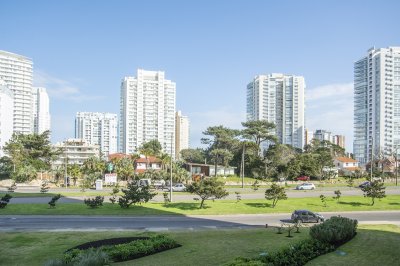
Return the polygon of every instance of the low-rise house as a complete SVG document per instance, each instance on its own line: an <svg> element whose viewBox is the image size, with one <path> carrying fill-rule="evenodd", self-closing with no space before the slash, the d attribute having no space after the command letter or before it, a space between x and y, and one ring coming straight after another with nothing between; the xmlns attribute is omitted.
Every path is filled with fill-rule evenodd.
<svg viewBox="0 0 400 266"><path fill-rule="evenodd" d="M143 173L147 170L153 170L160 171L162 168L162 161L159 159L153 156L149 156L147 157L143 157L136 159L134 163L135 173L140 174L138 173Z"/></svg>
<svg viewBox="0 0 400 266"><path fill-rule="evenodd" d="M214 176L215 174L215 165L204 164L192 163L184 163L184 168L191 174L193 179L197 179L196 180L205 176ZM217 175L223 175L225 176L230 175L234 175L236 167L231 167L229 166L227 167L219 165L217 167Z"/></svg>
<svg viewBox="0 0 400 266"><path fill-rule="evenodd" d="M358 161L348 157L336 157L334 160L334 164L337 169L346 175L350 175L351 174L355 171L360 169Z"/></svg>

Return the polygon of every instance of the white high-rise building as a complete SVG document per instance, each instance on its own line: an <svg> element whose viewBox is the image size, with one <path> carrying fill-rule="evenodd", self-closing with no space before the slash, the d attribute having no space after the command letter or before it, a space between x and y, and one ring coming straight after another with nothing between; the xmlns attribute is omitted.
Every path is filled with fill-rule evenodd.
<svg viewBox="0 0 400 266"><path fill-rule="evenodd" d="M50 112L49 107L49 97L47 93L45 88L38 87L34 87L32 91L33 101L34 106L33 110L34 124L34 133L39 134L43 133L45 131L50 130L51 122Z"/></svg>
<svg viewBox="0 0 400 266"><path fill-rule="evenodd" d="M117 144L118 142L117 138L118 136L118 119L117 114L107 113L85 112L78 112L75 119L75 138L84 140L88 143L92 145L98 145L103 156L106 157L110 154L116 153L118 150Z"/></svg>
<svg viewBox="0 0 400 266"><path fill-rule="evenodd" d="M32 87L32 81L33 65L32 60L26 57L8 52L4 51L0 51L0 78L4 80L9 88L13 91L14 95L13 131L20 133L29 134L33 133L33 110Z"/></svg>
<svg viewBox="0 0 400 266"><path fill-rule="evenodd" d="M295 147L303 149L305 140L304 103L305 80L302 76L287 75L274 73L266 75L258 75L247 86L247 120L265 120L272 122L276 125L275 133L280 143L289 144ZM263 143L263 149L268 149L269 143Z"/></svg>
<svg viewBox="0 0 400 266"><path fill-rule="evenodd" d="M166 79L164 71L149 71L138 69L136 77L125 77L122 81L121 85L120 110L120 129L119 140L120 152L131 154L139 151L137 149L144 143L156 139L161 143L163 151L175 157L175 123L176 95L176 83Z"/></svg>
<svg viewBox="0 0 400 266"><path fill-rule="evenodd" d="M355 159L359 161L361 165L370 161L373 153L374 158L379 155L391 156L399 146L397 150L400 154L400 47L392 47L375 49L375 47L368 50L367 55L354 63L354 137L353 150Z"/></svg>
<svg viewBox="0 0 400 266"><path fill-rule="evenodd" d="M5 155L3 150L4 144L11 139L13 132L13 117L14 101L14 97L13 92L9 89L4 81L0 77L0 157Z"/></svg>
<svg viewBox="0 0 400 266"><path fill-rule="evenodd" d="M180 158L180 151L184 149L188 149L189 147L189 141L190 137L189 133L190 125L189 119L187 116L183 116L180 110L179 112L176 112L176 119L175 124L176 122L176 127L175 138L176 146L175 150L176 158L178 161Z"/></svg>

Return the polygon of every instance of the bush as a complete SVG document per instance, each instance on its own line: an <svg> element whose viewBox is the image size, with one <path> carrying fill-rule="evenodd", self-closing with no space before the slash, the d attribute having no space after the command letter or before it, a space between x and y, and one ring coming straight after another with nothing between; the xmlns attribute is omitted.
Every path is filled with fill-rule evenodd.
<svg viewBox="0 0 400 266"><path fill-rule="evenodd" d="M61 198L61 194L58 194L53 197L52 198L48 204L50 205L50 208L55 208L56 204L57 201Z"/></svg>
<svg viewBox="0 0 400 266"><path fill-rule="evenodd" d="M95 196L97 197L93 198L84 199L84 203L91 208L97 208L103 205L104 197L102 196Z"/></svg>
<svg viewBox="0 0 400 266"><path fill-rule="evenodd" d="M51 265L104 265L106 264L89 264L92 262L97 261L102 262L106 260L104 254L107 255L108 262L112 261L117 262L129 260L149 255L180 246L177 242L163 235L158 235L145 239L136 240L125 244L109 245L102 246L96 249L92 248L86 250L74 249L66 252L61 260L63 264L48 264ZM52 260L57 263L61 261Z"/></svg>
<svg viewBox="0 0 400 266"><path fill-rule="evenodd" d="M6 207L12 197L10 194L5 194L5 196L3 196L0 200L0 209L2 209Z"/></svg>
<svg viewBox="0 0 400 266"><path fill-rule="evenodd" d="M314 225L310 230L310 236L314 239L318 240L324 243L328 243L333 245L338 246L348 241L354 237L356 233L357 225L358 224L357 220L353 220L345 217L340 217L334 216L327 220L323 223L318 225Z"/></svg>
<svg viewBox="0 0 400 266"><path fill-rule="evenodd" d="M104 252L98 249L89 249L84 251L74 250L74 252L64 254L64 257L60 259L53 259L48 261L43 265L48 266L98 266L109 265L111 261L110 260L108 255ZM72 257L71 254L74 254Z"/></svg>

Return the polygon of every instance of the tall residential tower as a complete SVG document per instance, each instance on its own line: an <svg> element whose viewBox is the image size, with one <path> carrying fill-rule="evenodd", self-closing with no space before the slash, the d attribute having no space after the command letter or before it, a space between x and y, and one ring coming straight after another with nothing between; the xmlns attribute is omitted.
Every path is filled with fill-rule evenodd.
<svg viewBox="0 0 400 266"><path fill-rule="evenodd" d="M304 98L305 82L302 76L278 74L273 73L266 75L257 75L247 86L247 120L266 120L275 123L276 127L275 133L280 143L289 144L303 150L305 138L304 134L305 130L304 119ZM265 149L268 147L268 143L264 143L262 148Z"/></svg>
<svg viewBox="0 0 400 266"><path fill-rule="evenodd" d="M399 156L400 150L400 47L392 47L375 49L375 47L368 50L367 55L354 63L354 137L353 150L355 158L361 164L365 164L370 161L372 155L376 158L377 155L390 156L397 150Z"/></svg>
<svg viewBox="0 0 400 266"><path fill-rule="evenodd" d="M9 89L4 81L0 77L0 157L5 156L3 148L6 142L7 142L11 139L13 132L13 120L14 100L14 96L13 92Z"/></svg>
<svg viewBox="0 0 400 266"><path fill-rule="evenodd" d="M135 153L143 143L156 139L161 143L163 151L175 157L175 134L176 83L166 79L164 71L149 71L138 69L136 77L125 77L122 81L121 85L120 108L120 129L119 142L120 152L128 154Z"/></svg>
<svg viewBox="0 0 400 266"><path fill-rule="evenodd" d="M176 159L180 160L180 151L184 149L188 149L189 147L189 127L190 129L189 118L186 116L182 115L181 111L177 111L179 112L176 112L176 122L175 120L176 126L176 130L175 135L176 141L175 139L176 145L176 149L175 154L176 152Z"/></svg>
<svg viewBox="0 0 400 266"><path fill-rule="evenodd" d="M39 134L43 133L45 131L50 130L51 121L50 117L49 104L49 98L45 88L38 87L34 87L32 91L33 101L34 109L33 107L34 129L34 133Z"/></svg>
<svg viewBox="0 0 400 266"><path fill-rule="evenodd" d="M32 81L33 65L32 60L26 57L8 52L4 51L0 51L0 77L6 83L8 88L13 92L14 96L13 128L14 132L29 134L33 132L33 110L32 87Z"/></svg>
<svg viewBox="0 0 400 266"><path fill-rule="evenodd" d="M117 147L117 143L118 121L117 114L107 113L83 112L78 112L75 119L75 138L82 139L91 145L98 145L103 156L106 157L110 154L116 153L118 151Z"/></svg>

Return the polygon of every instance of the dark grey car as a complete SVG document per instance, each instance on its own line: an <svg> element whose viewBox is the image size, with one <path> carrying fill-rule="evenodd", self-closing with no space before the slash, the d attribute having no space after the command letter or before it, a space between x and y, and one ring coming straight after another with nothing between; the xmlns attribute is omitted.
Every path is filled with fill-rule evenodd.
<svg viewBox="0 0 400 266"><path fill-rule="evenodd" d="M322 222L324 221L324 217L321 214L312 212L308 210L295 210L292 214L291 219L295 221L297 220L302 222L303 223L314 222L319 223L317 222Z"/></svg>

